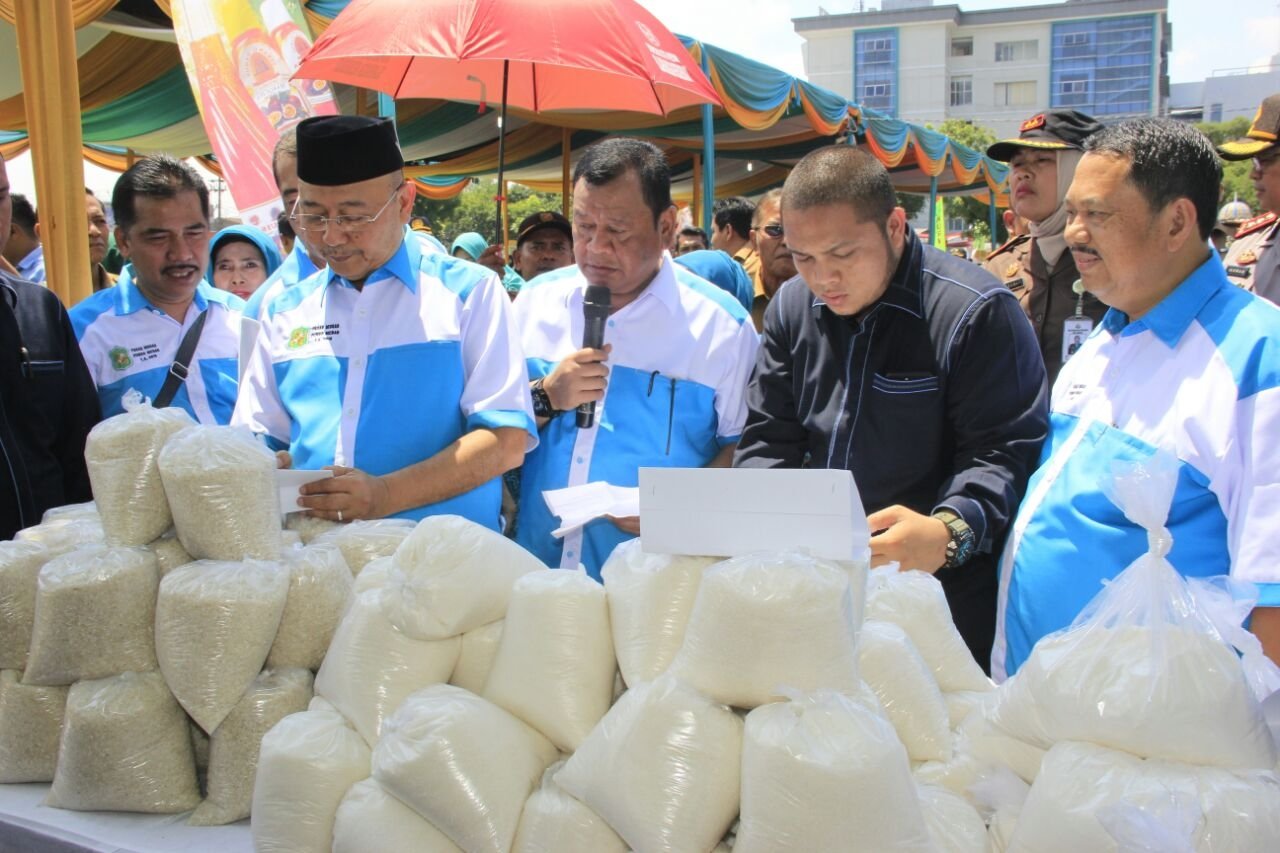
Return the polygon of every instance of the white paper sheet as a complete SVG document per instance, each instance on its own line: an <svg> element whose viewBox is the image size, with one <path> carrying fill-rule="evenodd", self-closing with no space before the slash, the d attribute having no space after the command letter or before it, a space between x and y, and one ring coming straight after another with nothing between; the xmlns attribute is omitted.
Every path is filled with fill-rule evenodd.
<svg viewBox="0 0 1280 853"><path fill-rule="evenodd" d="M639 516L639 489L634 487L618 487L602 481L596 481L579 486L543 492L543 496L551 512L561 519L561 526L552 532L553 536L561 538L592 520L608 515L616 517Z"/></svg>
<svg viewBox="0 0 1280 853"><path fill-rule="evenodd" d="M302 507L298 506L299 490L302 485L315 481L329 478L333 476L331 471L321 470L279 469L275 472L281 510L283 514L302 511Z"/></svg>

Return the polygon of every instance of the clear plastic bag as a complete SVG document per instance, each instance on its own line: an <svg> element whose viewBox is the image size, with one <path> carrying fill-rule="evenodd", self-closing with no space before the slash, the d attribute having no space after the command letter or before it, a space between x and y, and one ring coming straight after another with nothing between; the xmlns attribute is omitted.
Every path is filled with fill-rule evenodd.
<svg viewBox="0 0 1280 853"><path fill-rule="evenodd" d="M948 761L952 756L952 740L946 703L931 672L904 631L892 623L869 620L862 625L858 646L859 666L863 678L875 693L913 761Z"/></svg>
<svg viewBox="0 0 1280 853"><path fill-rule="evenodd" d="M936 853L987 853L988 839L987 826L976 810L961 796L943 787L917 784L917 792L925 825Z"/></svg>
<svg viewBox="0 0 1280 853"><path fill-rule="evenodd" d="M744 555L718 564L705 571L686 630L684 642L669 671L718 702L747 709L775 700L781 687L808 690L828 689L852 693L860 687L856 648L858 625L854 621L850 573L839 565L798 551Z"/></svg>
<svg viewBox="0 0 1280 853"><path fill-rule="evenodd" d="M998 727L1014 737L1045 749L1063 740L1088 741L1144 757L1237 768L1273 768L1277 759L1275 746L1235 649L1224 641L1190 587L1166 559L1173 541L1164 526L1177 482L1177 469L1161 455L1141 464L1117 465L1111 492L1128 519L1148 531L1149 549L1096 594L1070 627L1038 641L1026 663L999 691L990 717Z"/></svg>
<svg viewBox="0 0 1280 853"><path fill-rule="evenodd" d="M277 632L266 662L269 668L299 667L315 671L320 667L345 609L354 580L337 546L318 545L303 549L285 551L282 563L289 576L287 599Z"/></svg>
<svg viewBox="0 0 1280 853"><path fill-rule="evenodd" d="M39 572L30 652L23 678L25 684L56 685L120 674L153 670L157 666L153 629L159 576L154 555L142 549L94 545L81 548L49 561Z"/></svg>
<svg viewBox="0 0 1280 853"><path fill-rule="evenodd" d="M791 693L789 700L760 706L747 715L743 745L741 820L734 849L738 853L833 850L845 849L853 838L862 850L934 852L924 822L906 752L891 725L882 715L875 697L866 688L857 697L830 691Z"/></svg>
<svg viewBox="0 0 1280 853"><path fill-rule="evenodd" d="M444 515L424 518L394 553L388 590L393 590L387 613L395 625L409 635L422 639L440 639L456 636L505 617L512 586L521 575L548 568L521 546L491 530L459 516Z"/></svg>
<svg viewBox="0 0 1280 853"><path fill-rule="evenodd" d="M309 544L332 544L339 548L353 575L358 577L369 563L380 558L389 558L415 527L415 522L405 519L391 519L359 520L337 525L326 531L311 537Z"/></svg>
<svg viewBox="0 0 1280 853"><path fill-rule="evenodd" d="M374 850L389 853L464 853L447 836L410 808L386 792L376 780L370 778L357 783L348 791L338 808L334 822L332 853L369 853Z"/></svg>
<svg viewBox="0 0 1280 853"><path fill-rule="evenodd" d="M193 562L193 558L186 551L176 536L176 532L170 530L164 535L147 544L146 548L156 556L158 569L162 578L174 569Z"/></svg>
<svg viewBox="0 0 1280 853"><path fill-rule="evenodd" d="M505 626L505 620L498 621L469 631L462 635L458 660L448 683L481 695L498 651Z"/></svg>
<svg viewBox="0 0 1280 853"><path fill-rule="evenodd" d="M47 782L53 780L58 754L58 747L68 691L66 686L33 686L20 684L20 673L13 670L0 670L0 783Z"/></svg>
<svg viewBox="0 0 1280 853"><path fill-rule="evenodd" d="M713 558L644 554L639 538L618 545L604 564L601 573L608 597L614 645L623 679L628 685L652 680L665 671L674 659L682 644L703 572L717 561Z"/></svg>
<svg viewBox="0 0 1280 853"><path fill-rule="evenodd" d="M384 613L382 591L374 589L356 596L342 619L316 678L316 692L339 709L371 746L378 742L385 721L410 694L427 686L447 681L457 662L461 640L456 637L445 640L417 640L398 630Z"/></svg>
<svg viewBox="0 0 1280 853"><path fill-rule="evenodd" d="M105 534L100 520L92 518L65 517L52 520L20 531L14 536L15 541L44 545L57 555L88 545L96 545L105 543Z"/></svg>
<svg viewBox="0 0 1280 853"><path fill-rule="evenodd" d="M463 689L441 683L415 693L386 721L385 730L373 753L373 777L389 792L435 826L460 847L472 853L506 853L510 851L524 803L549 764L556 758L556 750L548 740L507 712Z"/></svg>
<svg viewBox="0 0 1280 853"><path fill-rule="evenodd" d="M250 816L254 784L261 742L267 732L286 716L305 711L312 695L312 675L306 669L281 669L262 672L211 736L208 759L207 795L187 822L196 826L224 825Z"/></svg>
<svg viewBox="0 0 1280 853"><path fill-rule="evenodd" d="M262 739L251 805L251 830L256 853L307 853L330 850L334 835L334 819L340 803L352 785L370 776L370 749L358 733L348 727L340 714L323 711L308 711L287 716L274 726Z"/></svg>
<svg viewBox="0 0 1280 853"><path fill-rule="evenodd" d="M318 537L330 531L342 527L342 523L314 516L309 515L304 512L290 512L285 516L284 525L284 530L298 533L304 546L309 544Z"/></svg>
<svg viewBox="0 0 1280 853"><path fill-rule="evenodd" d="M69 689L56 773L45 804L64 809L158 813L180 813L194 808L200 799L187 720L158 673L126 673L106 679L80 681Z"/></svg>
<svg viewBox="0 0 1280 853"><path fill-rule="evenodd" d="M91 429L86 440L84 453L88 474L107 542L114 545L133 546L146 545L161 536L172 524L172 517L158 467L158 456L170 436L196 424L184 409L177 408L156 409L136 389L129 389L121 400L124 412L104 420Z"/></svg>
<svg viewBox="0 0 1280 853"><path fill-rule="evenodd" d="M624 694L553 779L557 785L601 816L634 851L706 852L722 838L738 813L743 722L733 711L682 683L669 673L654 681L637 684Z"/></svg>
<svg viewBox="0 0 1280 853"><path fill-rule="evenodd" d="M242 563L200 560L174 570L161 581L156 607L155 640L158 663L168 685L184 709L206 732L213 734L262 669L278 627L286 598L289 577L279 563L249 560Z"/></svg>
<svg viewBox="0 0 1280 853"><path fill-rule="evenodd" d="M591 811L588 807L562 790L552 779L564 762L557 762L544 772L540 787L531 794L524 807L511 853L565 853L569 851L589 851L593 853L627 853L627 846L600 816Z"/></svg>
<svg viewBox="0 0 1280 853"><path fill-rule="evenodd" d="M188 428L171 437L159 454L159 469L179 540L192 558L233 561L248 559L278 559L281 547L281 513L275 474L277 467L275 455L256 437L243 427L201 425Z"/></svg>
<svg viewBox="0 0 1280 853"><path fill-rule="evenodd" d="M0 546L0 669L24 670L26 666L33 625L39 571L54 555L46 546L31 542L1 541Z"/></svg>
<svg viewBox="0 0 1280 853"><path fill-rule="evenodd" d="M905 631L921 656L930 667L943 693L958 691L989 691L995 688L974 659L955 626L941 584L933 575L918 571L900 571L895 564L871 570L868 585L865 618L893 623Z"/></svg>
<svg viewBox="0 0 1280 853"><path fill-rule="evenodd" d="M89 520L101 523L101 518L95 502L91 500L87 502L53 507L45 511L40 522L45 523L61 520Z"/></svg>
<svg viewBox="0 0 1280 853"><path fill-rule="evenodd" d="M562 752L573 752L610 708L616 669L605 589L584 573L573 571L545 569L519 577L512 588L502 639L481 695L518 717L552 741Z"/></svg>

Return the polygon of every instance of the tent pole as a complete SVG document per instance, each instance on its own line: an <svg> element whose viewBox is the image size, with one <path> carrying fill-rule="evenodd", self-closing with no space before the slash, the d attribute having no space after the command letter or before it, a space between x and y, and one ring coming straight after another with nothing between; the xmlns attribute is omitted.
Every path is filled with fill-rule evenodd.
<svg viewBox="0 0 1280 853"><path fill-rule="evenodd" d="M938 203L937 190L938 183L936 175L930 178L929 207L929 225L930 245L938 246L937 221L937 207Z"/></svg>
<svg viewBox="0 0 1280 853"><path fill-rule="evenodd" d="M713 229L712 218L715 196L715 155L713 109L710 104L704 104L701 108L703 143L702 168L702 185L701 224L709 236ZM710 80L708 55L706 45L701 45L701 64L704 75Z"/></svg>
<svg viewBox="0 0 1280 853"><path fill-rule="evenodd" d="M562 128L562 214L568 218L571 206L571 132L570 128Z"/></svg>
<svg viewBox="0 0 1280 853"><path fill-rule="evenodd" d="M505 256L505 239L506 233L503 228L505 200L505 142L507 111L509 60L504 60L503 67L503 78L499 133L497 190L498 194L495 200L495 228L497 232L495 243L502 246Z"/></svg>
<svg viewBox="0 0 1280 853"><path fill-rule="evenodd" d="M703 194L702 183L702 158L700 154L694 152L693 157L692 204L691 221L701 227L702 198Z"/></svg>
<svg viewBox="0 0 1280 853"><path fill-rule="evenodd" d="M83 143L73 4L43 0L16 0L13 6L26 113L49 287L70 307L93 292L84 201Z"/></svg>
<svg viewBox="0 0 1280 853"><path fill-rule="evenodd" d="M997 240L997 230L998 212L996 204L996 194L994 190L989 188L989 210L990 248L993 249L998 245Z"/></svg>

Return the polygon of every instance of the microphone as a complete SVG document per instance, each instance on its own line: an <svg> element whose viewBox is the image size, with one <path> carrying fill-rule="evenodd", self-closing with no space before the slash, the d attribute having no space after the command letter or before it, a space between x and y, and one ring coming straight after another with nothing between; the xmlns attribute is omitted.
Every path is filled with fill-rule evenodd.
<svg viewBox="0 0 1280 853"><path fill-rule="evenodd" d="M596 285L589 285L586 290L583 306L584 326L582 348L599 349L603 347L605 325L610 312L611 292L607 287ZM596 401L580 404L576 411L576 426L581 429L588 429L595 425L595 417Z"/></svg>

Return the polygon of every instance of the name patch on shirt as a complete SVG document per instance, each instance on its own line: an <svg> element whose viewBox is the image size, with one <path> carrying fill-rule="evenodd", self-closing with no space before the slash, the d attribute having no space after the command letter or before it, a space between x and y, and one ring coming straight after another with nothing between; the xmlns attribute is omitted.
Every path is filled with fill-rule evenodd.
<svg viewBox="0 0 1280 853"><path fill-rule="evenodd" d="M1226 269L1226 273L1229 277L1246 278L1250 277L1251 273L1251 268L1246 266L1234 265L1228 265Z"/></svg>
<svg viewBox="0 0 1280 853"><path fill-rule="evenodd" d="M327 342L340 335L340 323L335 323L313 326L298 326L291 331L287 345L289 349L298 349L309 344Z"/></svg>
<svg viewBox="0 0 1280 853"><path fill-rule="evenodd" d="M128 348L120 346L115 347L108 351L108 356L113 369L120 371L129 369L135 362L142 363L158 359L160 355L160 347L156 344L150 343L144 345Z"/></svg>

